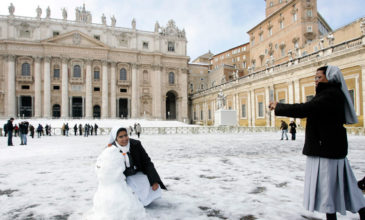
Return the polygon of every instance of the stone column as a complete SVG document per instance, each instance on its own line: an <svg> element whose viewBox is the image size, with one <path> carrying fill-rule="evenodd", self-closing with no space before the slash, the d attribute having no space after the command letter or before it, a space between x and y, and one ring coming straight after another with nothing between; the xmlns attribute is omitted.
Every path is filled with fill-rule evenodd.
<svg viewBox="0 0 365 220"><path fill-rule="evenodd" d="M7 111L8 113L8 117L15 117L16 115L16 92L15 73L15 56L10 55L7 57L8 69L8 79L7 98L7 103L8 107Z"/></svg>
<svg viewBox="0 0 365 220"><path fill-rule="evenodd" d="M41 59L40 57L35 57L35 80L34 78L35 84L34 82L35 90L35 117L41 117L41 109L42 103L41 98L42 100L41 93L41 69L40 65Z"/></svg>
<svg viewBox="0 0 365 220"><path fill-rule="evenodd" d="M301 103L300 96L300 85L299 80L295 80L294 83L294 103ZM302 121L298 118L297 120L296 118L296 124L299 125L300 125L300 121Z"/></svg>
<svg viewBox="0 0 365 220"><path fill-rule="evenodd" d="M50 59L49 57L45 57L44 60L44 100L44 111L43 116L46 118L50 118L51 116L51 92L50 67Z"/></svg>
<svg viewBox="0 0 365 220"><path fill-rule="evenodd" d="M255 94L254 90L252 90L250 91L251 99L251 118L252 122L251 126L254 127L255 127L255 117L256 119L255 105L256 101L255 100Z"/></svg>
<svg viewBox="0 0 365 220"><path fill-rule="evenodd" d="M107 63L108 62L104 61L102 63L102 102L101 117L103 118L107 118L108 116L108 74Z"/></svg>
<svg viewBox="0 0 365 220"><path fill-rule="evenodd" d="M251 107L252 103L251 102L251 91L248 91L247 94L247 114L248 126L250 127L252 126L252 122Z"/></svg>
<svg viewBox="0 0 365 220"><path fill-rule="evenodd" d="M266 112L265 116L266 120L266 126L268 126L268 128L271 124L271 119L272 121L271 115L271 111L265 106L268 106L270 101L270 86L266 86L265 89L265 98L264 111Z"/></svg>
<svg viewBox="0 0 365 220"><path fill-rule="evenodd" d="M236 95L236 113L237 123L239 126L240 122L240 108L241 110L240 101L239 95L238 93L234 94Z"/></svg>
<svg viewBox="0 0 365 220"><path fill-rule="evenodd" d="M180 108L181 108L179 112L181 112L180 116L180 120L184 122L188 121L188 99L187 95L188 93L187 89L188 81L188 74L187 69L184 69L180 71L180 77L179 77L181 80L179 84L180 84L181 88L181 98L182 96L181 104ZM209 117L206 117L206 121L207 119ZM208 112L208 110L205 111Z"/></svg>
<svg viewBox="0 0 365 220"><path fill-rule="evenodd" d="M138 116L138 104L139 100L138 91L138 78L137 73L138 69L137 64L132 64L132 107L132 118L137 118Z"/></svg>
<svg viewBox="0 0 365 220"><path fill-rule="evenodd" d="M162 90L161 73L162 67L158 65L156 65L155 67L154 65L153 89L154 93L153 98L153 117L154 117L161 120L162 118L162 111L161 106L162 100L161 100L163 95L161 88Z"/></svg>
<svg viewBox="0 0 365 220"><path fill-rule="evenodd" d="M87 118L91 118L93 117L92 100L92 77L91 64L91 60L86 60L86 69L85 88L85 117Z"/></svg>
<svg viewBox="0 0 365 220"><path fill-rule="evenodd" d="M69 106L68 87L68 59L66 58L62 58L62 91L61 110L61 117L64 118L68 118L69 116Z"/></svg>
<svg viewBox="0 0 365 220"><path fill-rule="evenodd" d="M111 111L111 118L115 118L116 116L116 64L117 63L113 62L111 64L111 93L110 97Z"/></svg>

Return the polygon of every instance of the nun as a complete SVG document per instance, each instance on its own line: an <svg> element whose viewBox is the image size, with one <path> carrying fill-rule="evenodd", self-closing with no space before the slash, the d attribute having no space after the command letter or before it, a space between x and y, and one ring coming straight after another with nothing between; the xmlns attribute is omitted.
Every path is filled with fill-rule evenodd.
<svg viewBox="0 0 365 220"><path fill-rule="evenodd" d="M140 141L130 138L129 138L127 129L123 127L116 127L112 129L110 135L110 139L107 147L114 147L118 148L121 154L125 159L125 168L124 174L126 178L127 185L130 186L133 191L137 196L143 205L146 206L155 200L161 197L161 189L167 190L165 186L161 180L150 158L143 147Z"/></svg>
<svg viewBox="0 0 365 220"><path fill-rule="evenodd" d="M347 133L344 124L354 124L358 122L351 98L348 91L344 78L339 68L335 66L325 66L317 69L315 77L316 95L311 101L300 104L285 104L274 102L269 103L270 110L275 110L275 115L296 118L307 118L304 147L303 154L307 156L306 163L304 194L304 206L307 210L325 213L328 220L333 220L337 219L336 212L346 216L346 210L355 213L359 213L361 220L365 220L365 200L361 191L357 186L357 182L347 158L348 148Z"/></svg>

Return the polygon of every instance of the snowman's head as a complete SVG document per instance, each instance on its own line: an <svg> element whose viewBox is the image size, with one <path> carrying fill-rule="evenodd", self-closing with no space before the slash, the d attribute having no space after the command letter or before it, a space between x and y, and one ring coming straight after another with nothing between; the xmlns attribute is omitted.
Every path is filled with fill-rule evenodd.
<svg viewBox="0 0 365 220"><path fill-rule="evenodd" d="M101 155L97 158L96 167L96 171L99 182L106 183L120 182L120 181L125 179L125 177L123 173L125 169L125 164L123 155L122 155L116 147L112 146L107 148L100 154Z"/></svg>

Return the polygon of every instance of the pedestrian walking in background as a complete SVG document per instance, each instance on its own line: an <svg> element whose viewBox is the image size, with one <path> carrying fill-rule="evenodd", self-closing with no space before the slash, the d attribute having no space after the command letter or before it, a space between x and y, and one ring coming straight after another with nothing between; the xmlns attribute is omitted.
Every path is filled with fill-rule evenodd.
<svg viewBox="0 0 365 220"><path fill-rule="evenodd" d="M97 134L98 126L95 122L94 128L95 132L95 137Z"/></svg>
<svg viewBox="0 0 365 220"><path fill-rule="evenodd" d="M74 130L74 134L76 137L77 134L77 130L78 128L76 123L73 128Z"/></svg>
<svg viewBox="0 0 365 220"><path fill-rule="evenodd" d="M281 125L280 129L282 130L281 140L283 140L285 134L286 140L288 140L287 131L288 133L288 124L283 120L281 120Z"/></svg>
<svg viewBox="0 0 365 220"><path fill-rule="evenodd" d="M5 138L7 135L8 131L7 127L7 123L6 122L3 126L4 134Z"/></svg>
<svg viewBox="0 0 365 220"><path fill-rule="evenodd" d="M325 213L327 220L337 220L336 211L345 216L347 210L354 213L358 212L361 220L365 220L365 199L362 192L358 187L357 182L347 158L348 148L347 133L344 124L356 124L358 121L351 97L348 91L346 83L342 74L339 68L334 66L326 66L317 69L315 77L316 93L313 99L305 103L299 104L284 104L275 102L271 102L269 106L270 110L275 110L275 115L296 118L307 118L305 141L303 152L307 157L305 176L304 197L304 205L307 210Z"/></svg>
<svg viewBox="0 0 365 220"><path fill-rule="evenodd" d="M288 125L290 126L291 140L295 140L296 138L296 127L297 127L295 122L294 121L290 121L292 122Z"/></svg>
<svg viewBox="0 0 365 220"><path fill-rule="evenodd" d="M65 124L64 122L61 128L61 132L64 137L65 135Z"/></svg>
<svg viewBox="0 0 365 220"><path fill-rule="evenodd" d="M7 125L8 137L8 146L13 146L12 138L13 134L13 127L14 129L13 124L14 118L10 118L8 121L6 127Z"/></svg>
<svg viewBox="0 0 365 220"><path fill-rule="evenodd" d="M130 136L132 136L133 132L133 127L131 126L129 126L129 130L128 128Z"/></svg>
<svg viewBox="0 0 365 220"><path fill-rule="evenodd" d="M49 133L48 127L49 127L47 123L45 127L46 135L47 137L48 135L48 131Z"/></svg>
<svg viewBox="0 0 365 220"><path fill-rule="evenodd" d="M44 127L40 124L38 124L38 126L36 130L37 132L37 137L40 138L42 134L43 128Z"/></svg>
<svg viewBox="0 0 365 220"><path fill-rule="evenodd" d="M34 137L35 129L33 125L30 125L29 127L30 133L30 135L33 139Z"/></svg>
<svg viewBox="0 0 365 220"><path fill-rule="evenodd" d="M82 124L79 124L79 135L82 136L82 131L83 127L82 129Z"/></svg>
<svg viewBox="0 0 365 220"><path fill-rule="evenodd" d="M27 145L27 137L29 125L30 124L26 121L24 121L19 124L20 135L21 143L20 145Z"/></svg>
<svg viewBox="0 0 365 220"><path fill-rule="evenodd" d="M139 123L136 125L136 130L135 128L136 131L136 135L137 133L138 138L140 138L141 130L141 126Z"/></svg>
<svg viewBox="0 0 365 220"><path fill-rule="evenodd" d="M68 136L69 132L69 127L68 123L66 123L65 128L65 135Z"/></svg>

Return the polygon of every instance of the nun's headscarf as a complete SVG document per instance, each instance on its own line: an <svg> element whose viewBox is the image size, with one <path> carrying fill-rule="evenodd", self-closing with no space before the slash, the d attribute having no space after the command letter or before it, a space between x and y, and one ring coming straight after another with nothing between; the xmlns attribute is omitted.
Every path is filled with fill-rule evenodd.
<svg viewBox="0 0 365 220"><path fill-rule="evenodd" d="M336 66L327 66L326 77L329 82L341 83L341 89L345 97L345 123L348 124L354 124L358 122L357 116L354 109L352 100L348 91L348 89L342 73L338 67Z"/></svg>
<svg viewBox="0 0 365 220"><path fill-rule="evenodd" d="M126 128L118 126L114 126L116 127L113 127L110 133L110 136L108 144L110 145L114 143L115 140L116 142L117 134L118 130L124 128L126 130L127 130Z"/></svg>

